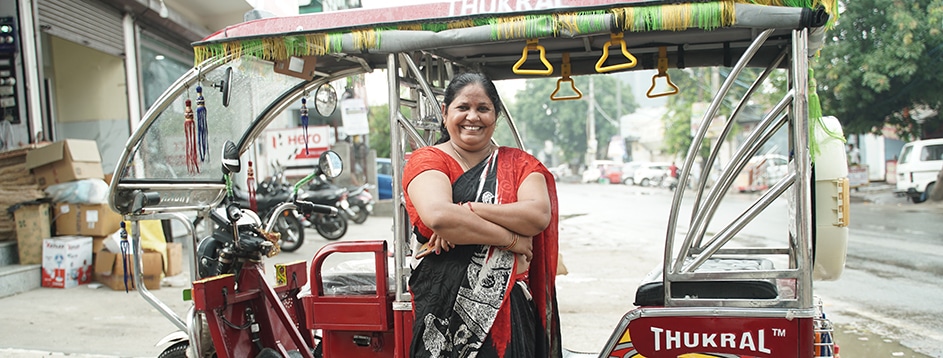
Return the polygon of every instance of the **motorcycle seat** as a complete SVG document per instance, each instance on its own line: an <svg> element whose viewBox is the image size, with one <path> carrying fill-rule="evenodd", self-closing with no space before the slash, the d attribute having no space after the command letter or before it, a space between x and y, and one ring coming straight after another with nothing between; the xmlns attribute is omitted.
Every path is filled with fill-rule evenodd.
<svg viewBox="0 0 943 358"><path fill-rule="evenodd" d="M753 280L713 280L691 281L675 281L671 283L672 298L731 299L776 299L779 295L778 289L774 280L764 279L757 279ZM773 270L773 263L767 259L723 258L713 258L706 261L697 271L702 272L763 270ZM649 274L637 290L634 305L639 306L664 306L665 296L665 290L661 265L656 270Z"/></svg>

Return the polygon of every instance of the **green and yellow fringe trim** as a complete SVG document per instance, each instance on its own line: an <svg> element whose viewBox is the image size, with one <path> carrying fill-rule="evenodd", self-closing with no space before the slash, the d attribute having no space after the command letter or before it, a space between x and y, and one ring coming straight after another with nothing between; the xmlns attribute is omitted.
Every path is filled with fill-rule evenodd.
<svg viewBox="0 0 943 358"><path fill-rule="evenodd" d="M490 25L492 41L555 36L561 33L579 34L612 31L607 15L611 15L615 20L615 26L625 31L641 32L652 31L681 31L692 28L710 30L731 25L735 22L735 3L812 8L824 7L831 16L827 27L831 26L837 16L837 0L723 0L713 2L629 7L604 10L541 15L514 16L458 20L449 22L412 24L365 29L349 30L356 49L361 51L380 48L383 32L396 30L403 31L426 31L437 32L456 29ZM294 56L318 56L342 51L343 37L348 31L339 32L307 34L225 42L194 46L195 66L211 58L251 56L265 60L282 60Z"/></svg>

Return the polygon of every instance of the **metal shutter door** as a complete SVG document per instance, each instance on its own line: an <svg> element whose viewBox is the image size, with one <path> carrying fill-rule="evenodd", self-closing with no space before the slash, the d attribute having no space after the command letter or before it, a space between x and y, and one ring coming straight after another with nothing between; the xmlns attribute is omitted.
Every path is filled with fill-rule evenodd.
<svg viewBox="0 0 943 358"><path fill-rule="evenodd" d="M118 10L96 0L38 0L39 23L41 30L46 33L117 56L122 56L124 52L124 45L122 21L122 15Z"/></svg>

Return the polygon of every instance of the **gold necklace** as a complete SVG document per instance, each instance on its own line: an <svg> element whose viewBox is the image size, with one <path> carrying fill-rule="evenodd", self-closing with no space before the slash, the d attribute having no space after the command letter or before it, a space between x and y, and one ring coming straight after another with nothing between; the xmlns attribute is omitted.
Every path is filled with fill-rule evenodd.
<svg viewBox="0 0 943 358"><path fill-rule="evenodd" d="M458 152L457 148L452 141L448 141L448 142L453 150L453 151L459 158L464 165L463 169L467 170L471 167L468 163L466 159Z"/></svg>

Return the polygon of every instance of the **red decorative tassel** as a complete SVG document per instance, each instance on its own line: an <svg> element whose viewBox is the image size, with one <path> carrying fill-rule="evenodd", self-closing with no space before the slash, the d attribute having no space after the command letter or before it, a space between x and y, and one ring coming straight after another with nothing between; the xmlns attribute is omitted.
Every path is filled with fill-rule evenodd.
<svg viewBox="0 0 943 358"><path fill-rule="evenodd" d="M186 151L185 156L188 171L190 174L199 173L199 167L196 137L196 131L194 119L194 114L191 105L191 100L187 99L185 102L185 119L184 123L185 139L186 139L185 146Z"/></svg>
<svg viewBox="0 0 943 358"><path fill-rule="evenodd" d="M253 163L252 161L248 161L247 178L247 185L248 197L251 210L257 212L256 189L256 184L254 176Z"/></svg>

